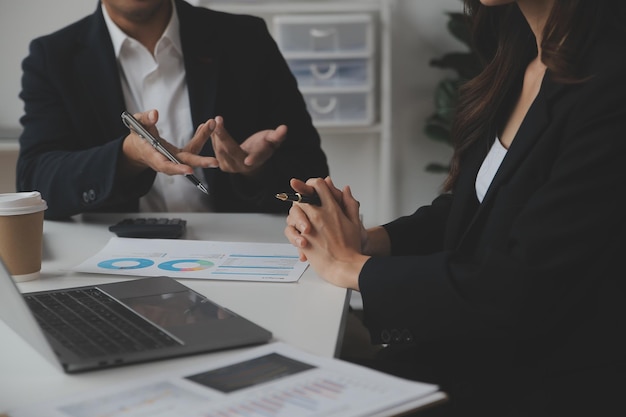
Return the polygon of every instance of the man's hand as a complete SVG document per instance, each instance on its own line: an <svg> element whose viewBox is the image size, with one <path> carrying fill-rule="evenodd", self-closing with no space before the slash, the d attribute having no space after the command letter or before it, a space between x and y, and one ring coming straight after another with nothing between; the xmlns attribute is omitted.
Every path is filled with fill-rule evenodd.
<svg viewBox="0 0 626 417"><path fill-rule="evenodd" d="M252 135L239 145L230 135L224 126L224 119L220 116L216 116L215 121L216 125L211 134L212 143L213 147L219 167L222 171L230 173L237 173L249 176L253 176L273 154L275 151L286 138L287 130L287 126L281 125L274 129L270 129L257 132Z"/></svg>
<svg viewBox="0 0 626 417"><path fill-rule="evenodd" d="M199 126L191 139L183 149L179 149L159 136L156 127L158 116L158 110L151 110L146 112L134 114L134 117L173 155L182 163L176 164L163 155L148 142L131 130L129 134L124 140L122 148L124 156L124 161L121 167L122 173L126 175L134 175L147 168L170 175L185 175L192 174L194 166L204 168L217 167L218 163L214 157L206 157L198 155L201 150L215 128L215 121L211 119Z"/></svg>

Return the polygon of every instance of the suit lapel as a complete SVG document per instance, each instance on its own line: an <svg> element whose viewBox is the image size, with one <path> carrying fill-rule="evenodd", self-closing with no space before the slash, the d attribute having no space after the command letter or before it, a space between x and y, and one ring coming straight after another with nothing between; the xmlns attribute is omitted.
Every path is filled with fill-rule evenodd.
<svg viewBox="0 0 626 417"><path fill-rule="evenodd" d="M538 95L530 108L519 129L482 202L476 210L469 210L475 214L467 223L467 214L462 212L468 207L473 207L472 200L477 202L475 191L475 183L476 175L486 155L486 150L480 145L475 146L472 152L468 153L467 164L463 171L473 173L473 175L464 175L464 181L459 183L455 193L455 203L457 198L457 189L460 197L460 204L456 204L451 214L450 226L446 236L450 247L459 247L467 237L479 217L484 214L501 186L505 184L525 158L548 125L549 121L549 107L556 94L562 90L565 86L550 81L549 73L547 72Z"/></svg>
<svg viewBox="0 0 626 417"><path fill-rule="evenodd" d="M470 222L477 209L478 205L475 188L475 175L460 175L454 190L454 204L452 205L445 237L445 248L450 249L456 247L462 234L467 230L467 226ZM482 146L482 144L477 144L468 150L462 161L463 167L463 171L472 172L477 172L488 150L487 146Z"/></svg>
<svg viewBox="0 0 626 417"><path fill-rule="evenodd" d="M83 39L79 40L75 71L80 80L80 85L89 93L90 103L101 127L107 131L116 126L116 132L124 132L120 117L121 110L125 108L125 103L113 48L100 6L90 18L95 20ZM199 22L194 13L194 8L186 3L177 1L176 5L179 16L182 43L193 124L195 126L215 116L215 102L217 87L218 71L217 34L212 26L207 27L206 22Z"/></svg>
<svg viewBox="0 0 626 417"><path fill-rule="evenodd" d="M514 173L516 169L524 160L527 154L541 136L541 134L547 126L549 121L548 112L548 89L542 88L537 97L531 106L502 162L483 200L483 203L489 202L502 184ZM545 78L544 82L550 83ZM482 204L483 207L488 204Z"/></svg>
<svg viewBox="0 0 626 417"><path fill-rule="evenodd" d="M84 39L79 40L79 50L76 57L74 72L80 80L80 86L90 93L86 95L90 98L90 105L102 131L120 134L125 130L120 118L121 110L125 108L125 104L112 44L104 20L100 6L90 18L94 20L93 24L85 35Z"/></svg>
<svg viewBox="0 0 626 417"><path fill-rule="evenodd" d="M215 107L219 72L220 43L218 40L219 32L211 18L208 24L206 19L197 19L198 14L194 7L182 1L175 1L180 23L181 41L185 63L186 79L194 128L208 119L217 116ZM217 173L216 169L205 169L204 174L210 190L214 188ZM211 140L208 140L201 151L201 155L214 156ZM200 15L205 16L205 12Z"/></svg>
<svg viewBox="0 0 626 417"><path fill-rule="evenodd" d="M206 20L199 20L193 7L183 2L176 1L176 5L180 23L181 40L185 62L186 78L189 94L193 122L195 127L215 115L215 104L217 88L219 61L218 37L219 33L211 22L207 25Z"/></svg>

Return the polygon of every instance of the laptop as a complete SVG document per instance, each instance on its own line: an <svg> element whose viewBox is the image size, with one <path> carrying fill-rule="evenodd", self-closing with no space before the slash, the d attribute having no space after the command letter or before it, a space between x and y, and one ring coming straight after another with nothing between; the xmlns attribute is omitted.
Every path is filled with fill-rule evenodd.
<svg viewBox="0 0 626 417"><path fill-rule="evenodd" d="M36 350L67 373L80 372L264 343L272 338L271 332L210 300L173 279L166 277L143 278L127 281L22 294L0 259L0 318Z"/></svg>

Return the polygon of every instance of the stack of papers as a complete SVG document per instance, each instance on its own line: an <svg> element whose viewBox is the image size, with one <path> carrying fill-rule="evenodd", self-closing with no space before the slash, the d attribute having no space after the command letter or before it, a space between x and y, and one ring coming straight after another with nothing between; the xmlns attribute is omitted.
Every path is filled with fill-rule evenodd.
<svg viewBox="0 0 626 417"><path fill-rule="evenodd" d="M443 400L447 397L434 385L404 380L336 359L317 357L281 343L273 343L242 352L205 369L188 369L172 374L156 376L94 392L10 411L10 417L138 417L142 416L161 417L183 416L188 417L325 417L390 416Z"/></svg>

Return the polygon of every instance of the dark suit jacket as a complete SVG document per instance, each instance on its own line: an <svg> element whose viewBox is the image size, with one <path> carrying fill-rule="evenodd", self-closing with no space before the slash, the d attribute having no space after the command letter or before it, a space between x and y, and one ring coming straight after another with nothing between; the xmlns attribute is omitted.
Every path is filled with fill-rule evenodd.
<svg viewBox="0 0 626 417"><path fill-rule="evenodd" d="M31 43L29 56L24 60L21 97L25 104L17 174L17 190L39 190L48 204L47 218L60 218L87 211L135 211L138 207L138 199L150 189L155 173L149 170L133 180L118 181L115 174L120 155L122 142L128 131L119 119L125 105L113 49L99 4L95 13L53 34L36 39ZM318 135L312 124L296 82L262 20L257 17L232 15L195 7L176 0L193 123L197 125L216 115L222 115L230 134L240 143L255 132L284 124L288 125L288 137L270 160L258 182L249 183L239 175L230 175L215 169L204 170L213 204L218 212L287 212L289 205L274 199L274 194L289 189L289 179L327 176L328 168ZM201 154L214 155L209 141Z"/></svg>
<svg viewBox="0 0 626 417"><path fill-rule="evenodd" d="M385 226L392 244L392 257L371 257L361 271L359 282L364 304L365 319L374 343L405 344L409 362L433 364L436 382L447 372L450 379L459 378L463 367L469 367L467 378L488 375L492 382L510 388L512 379L540 386L558 375L607 366L613 368L626 359L626 282L623 257L626 252L626 207L624 193L626 182L626 57L623 53L624 38L604 40L586 59L586 74L592 75L588 82L566 85L551 81L549 72L545 77L539 95L531 107L481 205L476 199L475 176L494 138L487 138L471 147L462 160L462 171L453 193L440 196L432 204Z"/></svg>

